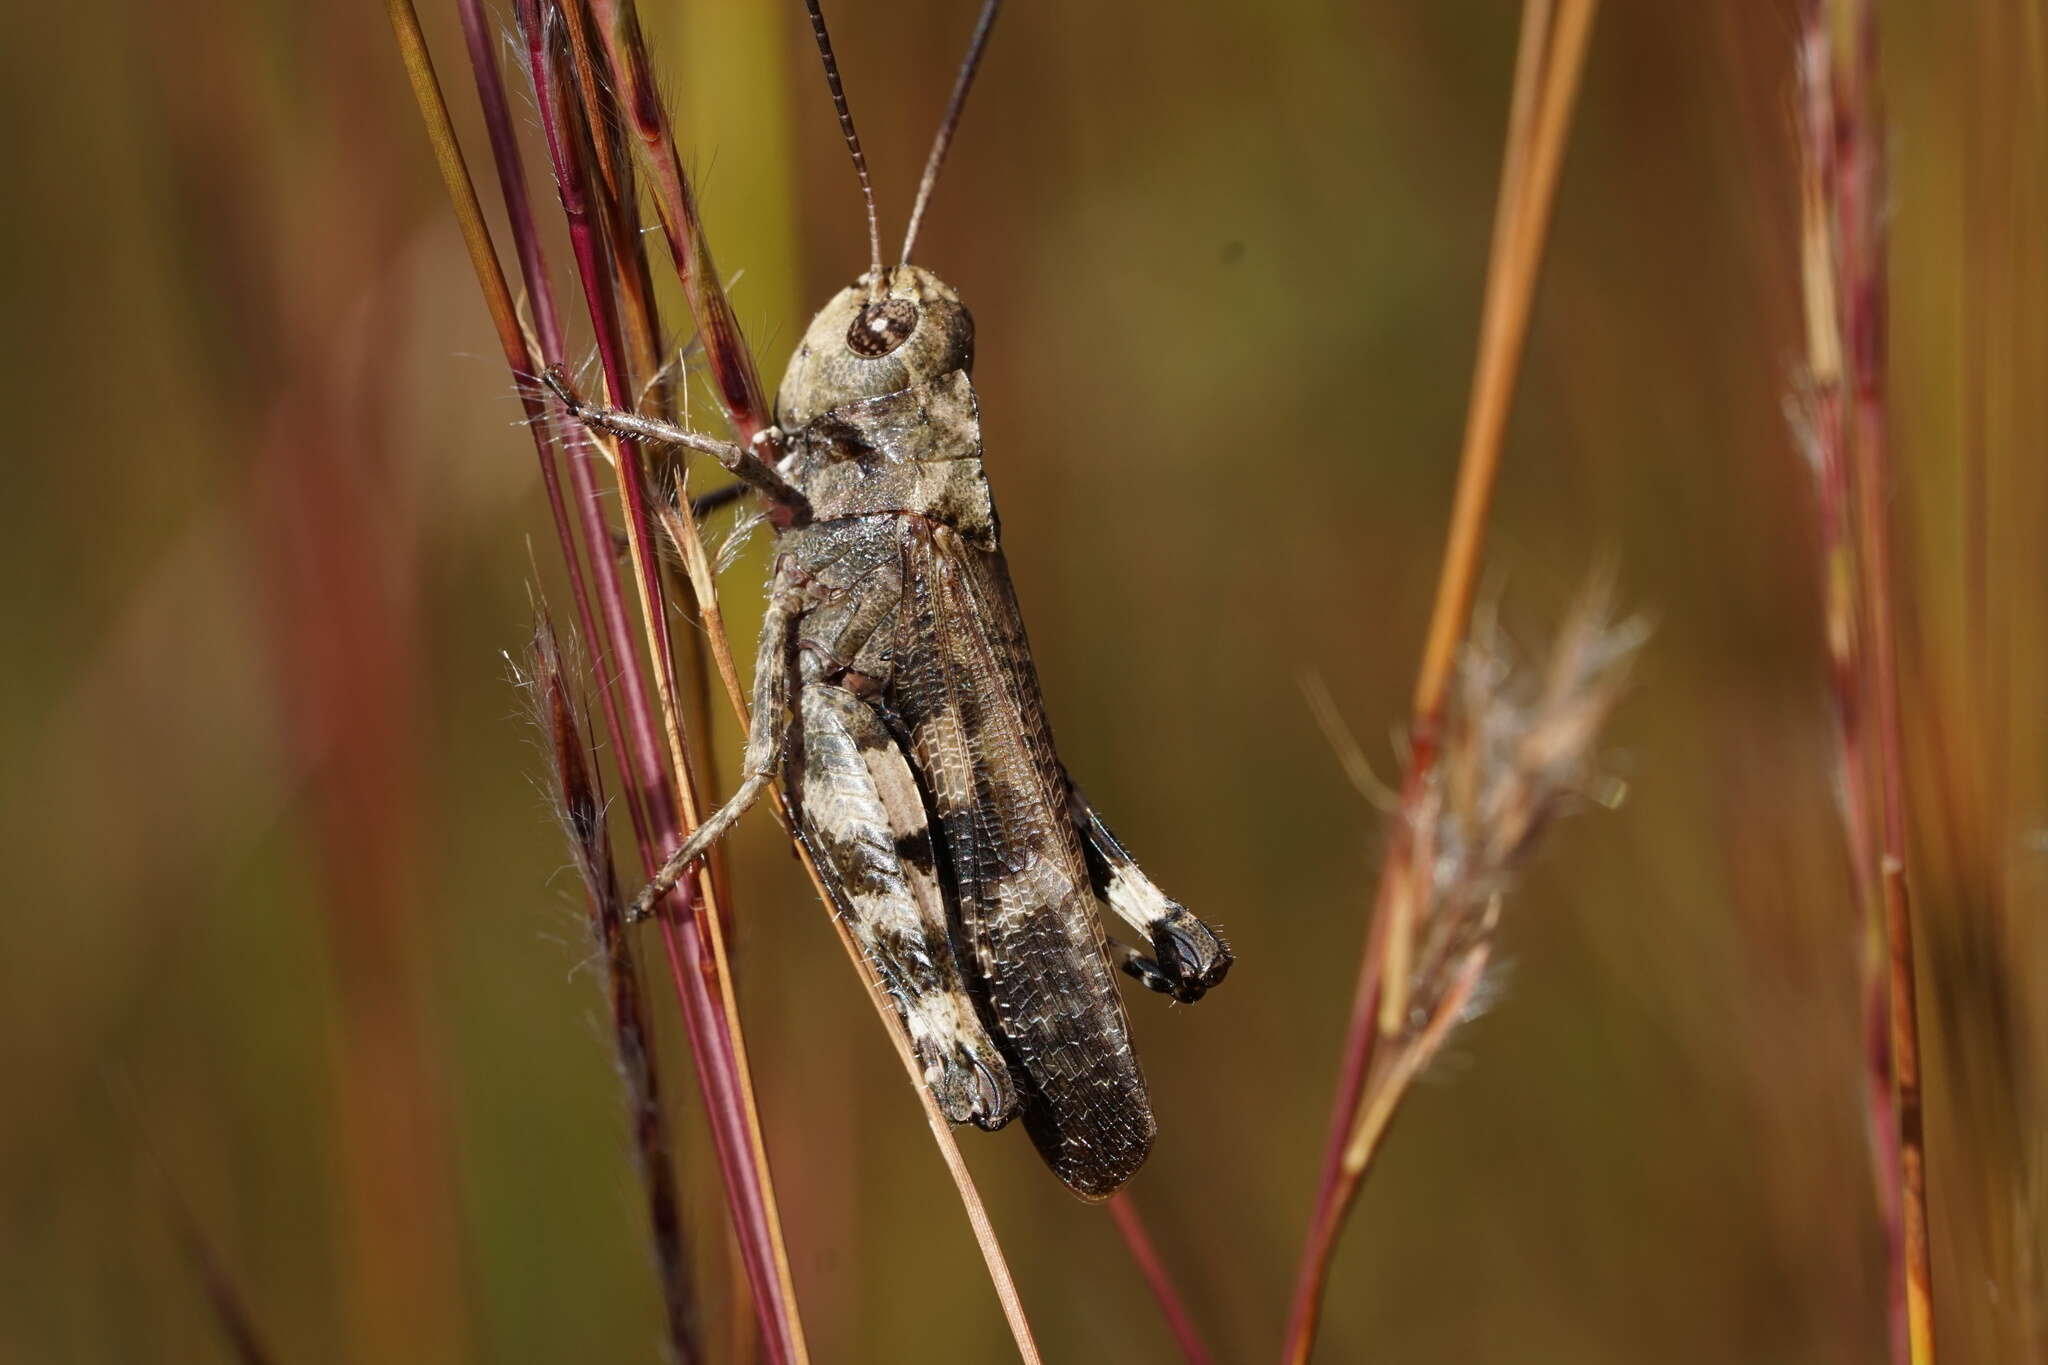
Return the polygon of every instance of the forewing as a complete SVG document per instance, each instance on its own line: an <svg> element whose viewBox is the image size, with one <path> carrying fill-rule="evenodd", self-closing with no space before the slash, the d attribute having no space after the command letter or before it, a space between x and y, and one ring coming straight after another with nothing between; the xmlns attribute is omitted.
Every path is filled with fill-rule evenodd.
<svg viewBox="0 0 2048 1365"><path fill-rule="evenodd" d="M1091 886L1023 631L1000 552L972 548L944 525L906 517L907 643L894 692L931 792L957 893L961 938L1002 1041L1028 1083L1025 1124L1054 1172L1085 1197L1107 1197L1143 1163L1156 1128L1095 914Z"/></svg>

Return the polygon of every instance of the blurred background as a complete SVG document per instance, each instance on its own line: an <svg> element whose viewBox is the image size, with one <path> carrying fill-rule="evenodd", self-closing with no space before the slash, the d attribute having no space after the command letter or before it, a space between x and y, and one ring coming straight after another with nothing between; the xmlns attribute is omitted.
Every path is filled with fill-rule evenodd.
<svg viewBox="0 0 2048 1365"><path fill-rule="evenodd" d="M13 1361L226 1360L208 1285L232 1284L282 1361L657 1359L660 1323L595 964L509 666L556 574L533 456L378 5L37 6L0 53L13 208L0 217L5 405L17 430L0 535L9 635L1 799L13 909L0 927L0 1356ZM1318 674L1385 774L1416 667L1466 400L1518 8L1507 2L1126 6L1054 0L1005 13L919 251L973 306L990 470L1063 753L1161 883L1232 934L1239 968L1199 1009L1130 1001L1163 1135L1134 1191L1222 1359L1273 1352L1311 1189L1384 822L1349 786L1302 693ZM1501 487L1486 591L1536 645L1599 563L1657 628L1608 744L1628 802L1559 827L1508 906L1504 989L1401 1115L1336 1268L1323 1359L1415 1362L1868 1362L1883 1355L1882 1264L1862 1133L1854 918L1835 802L1811 489L1783 416L1800 349L1789 5L1608 5L1595 35ZM1947 1361L2043 1359L2048 935L2042 930L2048 398L2048 5L1885 6L1894 195L1894 392L1936 1269ZM819 1361L1003 1360L1009 1340L918 1108L774 822L753 818L735 843L740 989L805 1318ZM772 377L815 306L864 264L859 204L794 0L655 0L643 7L739 314ZM1018 1134L962 1136L1049 1359L1169 1360L1172 1348L1105 1216L1063 1195ZM973 16L968 0L918 0L831 15L890 234L898 232ZM678 1098L685 1178L713 1340L732 1318L702 1122ZM478 174L489 175L451 7L422 6ZM765 544L759 538L724 580L736 635L752 639ZM662 986L669 1094L693 1090Z"/></svg>

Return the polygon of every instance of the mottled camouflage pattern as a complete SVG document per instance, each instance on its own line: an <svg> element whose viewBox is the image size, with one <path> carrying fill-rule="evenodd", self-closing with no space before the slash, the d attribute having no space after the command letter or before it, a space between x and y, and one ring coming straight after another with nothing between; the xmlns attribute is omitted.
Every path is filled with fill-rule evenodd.
<svg viewBox="0 0 2048 1365"><path fill-rule="evenodd" d="M879 310L865 283L834 299L810 329L781 391L794 456L785 472L808 501L812 520L782 536L785 588L802 591L800 739L786 759L800 826L904 1018L948 1116L995 1127L1020 1103L1026 1127L1057 1174L1083 1196L1107 1196L1142 1164L1157 1130L1096 914L1098 895L1148 934L1171 924L1169 980L1188 980L1184 998L1196 998L1229 962L1220 942L1150 883L1075 792L1060 764L1000 541L971 381L972 325L954 293L926 272L907 266L891 274L888 297L913 305L914 331L882 359L859 356L846 339Z"/></svg>
<svg viewBox="0 0 2048 1365"><path fill-rule="evenodd" d="M996 1129L1018 1113L1052 1169L1082 1197L1107 1197L1142 1164L1157 1130L1097 912L1105 906L1145 935L1151 956L1118 946L1126 970L1152 988L1192 1002L1223 978L1232 959L1219 937L1150 882L1070 781L1058 758L1006 563L985 471L972 370L973 323L954 292L926 270L906 265L845 290L814 319L792 362L777 403L788 454L779 472L796 495L786 505L757 666L745 785L670 861L668 876L701 853L779 771L803 838L841 913L901 1014L935 1099L950 1119ZM581 410L593 425L641 420Z"/></svg>

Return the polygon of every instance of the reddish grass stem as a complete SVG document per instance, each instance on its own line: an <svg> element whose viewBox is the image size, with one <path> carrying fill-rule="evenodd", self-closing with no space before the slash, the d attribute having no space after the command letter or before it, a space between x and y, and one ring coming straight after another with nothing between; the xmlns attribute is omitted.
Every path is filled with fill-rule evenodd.
<svg viewBox="0 0 2048 1365"><path fill-rule="evenodd" d="M591 0L591 9L625 124L629 126L651 185L656 210L697 329L703 355L728 422L739 439L772 460L779 457L772 412L714 264L691 183L684 171L631 0ZM830 918L902 1064L960 1199L1021 1359L1032 1365L1039 1359L1035 1339L1001 1246L947 1122L929 1093L896 1011L882 993L871 966L836 913ZM690 565L694 592L703 609L711 650L743 727L747 719L710 574L685 508L674 518L682 557ZM796 849L824 905L832 902L800 842ZM781 805L785 825L790 824L786 803Z"/></svg>
<svg viewBox="0 0 2048 1365"><path fill-rule="evenodd" d="M1912 915L1906 872L1906 797L1896 635L1897 600L1889 518L1891 479L1887 425L1887 189L1876 11L1870 0L1806 0L1801 11L1802 254L1810 379L1807 441L1816 472L1847 844L1858 905L1883 953L1866 956L1863 989L1866 1048L1866 1107L1889 1263L1890 1331L1893 1361L1933 1365L1935 1346Z"/></svg>
<svg viewBox="0 0 2048 1365"><path fill-rule="evenodd" d="M1128 1192L1119 1192L1108 1201L1107 1208L1131 1258L1141 1273L1161 1312L1183 1358L1190 1365L1213 1365L1213 1358L1203 1341L1191 1314Z"/></svg>
<svg viewBox="0 0 2048 1365"><path fill-rule="evenodd" d="M606 953L616 1052L628 1093L637 1163L645 1194L671 1356L682 1361L701 1359L671 1131L662 1102L653 1045L628 942L617 916L617 886L607 852L603 867L583 867L594 929ZM564 350L561 327L533 213L511 110L495 55L493 34L478 0L458 0L469 56L522 277L542 354L559 362ZM570 527L555 466L556 445L567 447L579 480L579 505L587 514L584 534L609 549L609 535L590 475L591 446L581 429L544 413L530 383L520 383L520 396L527 411L582 637L596 655L597 692L614 754L625 750L610 658L617 652L632 657L620 615L609 640L596 628L574 532ZM636 793L625 804L639 844L650 844L645 804ZM613 559L603 552L597 568L609 602L619 600ZM517 380L531 375L531 359L507 354ZM557 773L570 773L578 766L566 762L557 736ZM565 780L562 804L573 816L577 806ZM579 867L592 860L594 849L579 858Z"/></svg>
<svg viewBox="0 0 2048 1365"><path fill-rule="evenodd" d="M1866 745L1863 632L1859 622L1853 495L1845 419L1834 216L1838 185L1833 48L1819 0L1805 9L1799 54L1801 142L1802 274L1807 331L1807 382L1800 431L1815 481L1826 629L1844 835L1859 933L1860 1005L1864 1043L1864 1110L1879 1216L1887 1252L1890 1344L1892 1365L1907 1365L1911 1357L1906 1321L1898 1130L1893 1086L1888 983L1885 969Z"/></svg>
<svg viewBox="0 0 2048 1365"><path fill-rule="evenodd" d="M170 1212L173 1232L204 1294L228 1356L239 1365L274 1365L278 1357L270 1348L258 1326L247 1295L228 1268L225 1261L183 1204L172 1198Z"/></svg>
<svg viewBox="0 0 2048 1365"><path fill-rule="evenodd" d="M779 1363L806 1360L736 1016L718 949L716 923L707 924L694 882L684 882L663 906L664 943L702 1086L727 1197L770 1356ZM622 444L615 457L649 655L663 685L661 722L647 693L611 548L610 531L591 470L593 448L588 441L571 438L571 470L604 631L592 633L593 644L618 662L600 673L601 687L617 687L621 762L640 831L642 866L652 870L680 840L683 825L674 783L683 780L680 738L673 705L665 613L649 544L651 523L637 451ZM618 273L588 209L589 168L597 156L554 72L554 33L535 0L522 0L520 8L548 148L611 391L616 401L631 402L612 287ZM524 379L535 369L476 199L410 0L388 0L395 33L485 296L516 377ZM513 230L529 239L519 250L536 297L546 289L530 214L513 211ZM540 339L545 360L561 360L559 334ZM552 309L536 308L536 317L553 330ZM507 196L518 197L525 187L507 184ZM574 551L565 540L565 551L574 572Z"/></svg>
<svg viewBox="0 0 2048 1365"><path fill-rule="evenodd" d="M589 747L571 698L571 686L551 624L544 613L531 647L529 679L537 721L546 739L559 813L570 836L572 854L585 889L593 935L606 959L615 1049L628 1098L634 1149L647 1200L650 1229L663 1296L670 1359L680 1365L704 1359L696 1318L671 1135L658 1078L651 1028L624 918L624 905L612 861L601 770L589 760Z"/></svg>
<svg viewBox="0 0 2048 1365"><path fill-rule="evenodd" d="M755 443L772 425L773 418L751 354L717 274L691 183L683 169L632 0L590 0L590 8L609 61L628 128L639 148L651 182L654 205L699 334L707 365L724 409L742 443Z"/></svg>
<svg viewBox="0 0 2048 1365"><path fill-rule="evenodd" d="M700 879L684 878L662 903L661 933L691 1041L730 1209L768 1352L776 1362L807 1359L733 1002L717 940L718 926L702 903ZM544 133L611 401L630 406L637 395L627 363L614 283L619 269L602 229L601 211L594 206L596 152L591 139L605 135L593 112L575 103L559 62L564 38L534 0L522 0L519 8ZM643 865L650 874L680 843L685 831L676 786L686 781L665 604L652 541L653 523L639 448L631 441L616 442L614 461L647 648L660 694L661 725L670 740L665 754L637 667L624 670L629 692L630 769L641 788L655 840L642 848Z"/></svg>
<svg viewBox="0 0 2048 1365"><path fill-rule="evenodd" d="M631 405L639 395L633 381L654 379L652 295L635 225L632 185L609 131L624 127L640 150L717 393L736 434L775 458L771 410L709 256L690 183L683 174L631 3L590 0L588 14L540 0L516 0L545 139L612 402ZM534 426L581 624L601 657L619 661L598 670L608 732L621 764L644 866L651 871L695 817L668 626L649 532L656 512L635 445L605 442L621 493L627 542L668 751L664 754L640 667L593 465L601 446L539 405L524 386L520 395ZM697 880L681 882L661 915L665 943L704 1093L736 1235L770 1356L777 1361L806 1360L718 924ZM475 0L459 0L537 334L530 355L408 0L389 0L404 56L485 296L515 376L528 380L538 366L565 362L562 334L524 185L513 125ZM923 1107L966 1211L1022 1359L1035 1365L1039 1356L1008 1266L947 1124L930 1097L892 1010L878 992L870 967L834 919ZM686 511L661 513L681 547L705 617L713 657L739 711L736 677L701 546ZM587 590L551 462L550 438L570 451L571 485L591 571ZM575 60L574 78L561 67L565 53Z"/></svg>
<svg viewBox="0 0 2048 1365"><path fill-rule="evenodd" d="M517 258L543 361L560 358L563 348L561 327L530 200L512 112L494 52L492 34L479 0L457 0L469 56ZM591 608L592 597L563 494L555 457L558 449L568 449L573 471L587 472L588 442L579 426L558 423L546 410L533 387L534 360L516 321L508 334L501 336L533 439L582 640L593 653L594 673L602 680L613 676L612 657L624 640L617 627L600 634ZM613 752L624 753L624 732L614 688L607 684L597 690ZM607 555L596 568L603 600L616 600L615 569ZM579 486L579 508L599 514L585 520L585 535L605 531L600 507ZM649 841L644 808L637 796L626 803L638 841ZM497 290L505 288L493 250L489 262ZM493 281L480 275L487 297L494 293ZM474 196L464 176L464 193Z"/></svg>

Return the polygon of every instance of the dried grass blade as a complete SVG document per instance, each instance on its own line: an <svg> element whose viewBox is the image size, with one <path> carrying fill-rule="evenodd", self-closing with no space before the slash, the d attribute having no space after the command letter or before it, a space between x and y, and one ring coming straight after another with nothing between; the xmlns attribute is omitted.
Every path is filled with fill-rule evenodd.
<svg viewBox="0 0 2048 1365"><path fill-rule="evenodd" d="M507 284L482 212L414 6L411 0L387 0L387 10L406 71L485 302L508 358L523 373L531 373L531 363Z"/></svg>

